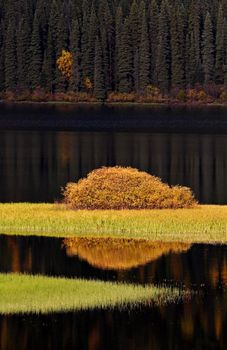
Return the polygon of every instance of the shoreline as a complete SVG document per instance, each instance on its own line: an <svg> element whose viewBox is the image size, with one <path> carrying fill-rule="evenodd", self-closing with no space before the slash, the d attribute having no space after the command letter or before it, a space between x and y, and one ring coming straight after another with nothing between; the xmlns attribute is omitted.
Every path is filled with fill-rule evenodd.
<svg viewBox="0 0 227 350"><path fill-rule="evenodd" d="M173 101L155 102L123 102L125 101L117 102L110 102L106 101L102 102L96 101L74 101L76 102L70 101L58 100L40 101L26 100L22 101L14 100L11 101L7 100L0 100L0 104L11 105L15 104L16 105L25 104L30 105L28 104L35 105L57 105L61 104L70 105L74 105L78 106L80 105L103 106L134 106L167 107L186 107L191 108L196 107L200 108L205 107L227 107L227 103L215 102L206 103L200 102L179 102Z"/></svg>
<svg viewBox="0 0 227 350"><path fill-rule="evenodd" d="M120 211L108 210L102 210L89 211L87 210L75 211L68 209L63 204L38 204L24 203L12 204L0 204L0 233L7 235L41 236L62 238L71 237L110 238L144 239L151 241L192 243L206 243L227 244L227 205L223 206L207 205L199 205L192 209L179 209L175 210L171 209L155 210L124 210Z"/></svg>

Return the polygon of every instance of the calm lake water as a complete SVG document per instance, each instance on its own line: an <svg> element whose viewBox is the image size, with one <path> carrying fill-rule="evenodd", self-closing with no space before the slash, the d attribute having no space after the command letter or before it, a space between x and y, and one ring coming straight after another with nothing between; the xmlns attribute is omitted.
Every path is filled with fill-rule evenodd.
<svg viewBox="0 0 227 350"><path fill-rule="evenodd" d="M76 181L94 169L103 166L113 166L118 165L135 167L160 177L166 182L173 185L178 184L192 187L197 199L202 203L221 204L227 204L227 108L210 108L192 109L159 107L155 108L141 107L108 107L88 106L78 107L70 105L0 105L0 202L22 202L26 201L35 202L52 202L60 198L61 189L68 181Z"/></svg>
<svg viewBox="0 0 227 350"><path fill-rule="evenodd" d="M123 260L121 250L124 244L119 241L119 250L116 249L116 242L113 248L103 243L101 255L94 241L94 246L89 242L90 250L86 249L88 245L87 240L74 240L74 245L68 240L46 238L24 237L12 237L1 235L0 240L0 272L22 272L52 276L83 277L87 279L95 279L142 284L154 283L160 285L180 286L194 290L194 295L188 300L163 306L143 306L132 309L95 310L43 315L24 315L0 316L0 338L1 350L44 349L88 349L92 350L101 349L191 349L226 349L227 345L227 246L201 245L193 245L178 243L156 243L148 247L142 242L134 243L129 241L125 243L125 256Z"/></svg>
<svg viewBox="0 0 227 350"><path fill-rule="evenodd" d="M211 350L227 350L227 245L194 245L178 243L153 243L109 240L101 241L8 236L0 235L0 273L23 273L72 278L82 278L125 283L165 285L193 291L191 298L163 306L143 306L127 309L112 309L38 315L0 315L0 350L78 349L83 350ZM111 107L62 105L0 104L0 202L52 202L60 198L60 188L70 181L76 181L95 168L118 165L135 167L160 177L170 184L178 184L191 187L200 203L227 204L227 108L212 107L191 109L162 107L117 106Z"/></svg>

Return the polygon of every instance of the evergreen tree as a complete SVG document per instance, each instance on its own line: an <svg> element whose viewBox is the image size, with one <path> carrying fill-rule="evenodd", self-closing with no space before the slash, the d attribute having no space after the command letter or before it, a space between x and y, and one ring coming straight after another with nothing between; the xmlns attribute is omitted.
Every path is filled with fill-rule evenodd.
<svg viewBox="0 0 227 350"><path fill-rule="evenodd" d="M15 20L12 19L8 24L6 35L5 52L5 60L4 64L5 72L5 88L8 90L13 91L16 89L17 83L17 58L16 37L16 27Z"/></svg>
<svg viewBox="0 0 227 350"><path fill-rule="evenodd" d="M128 20L126 18L123 24L119 48L119 59L118 63L119 75L119 81L118 85L119 87L119 91L123 93L129 93L133 91L133 52L130 33L130 28Z"/></svg>
<svg viewBox="0 0 227 350"><path fill-rule="evenodd" d="M49 92L54 92L55 86L55 79L56 59L57 59L54 44L54 39L52 35L52 29L50 25L48 32L47 43L47 44L45 52L45 58L43 63L42 70L43 77L45 77L46 83L46 90Z"/></svg>
<svg viewBox="0 0 227 350"><path fill-rule="evenodd" d="M145 6L145 4L143 8L142 19L142 26L140 43L139 52L139 91L143 94L150 81L150 56L149 39L148 28L146 12Z"/></svg>
<svg viewBox="0 0 227 350"><path fill-rule="evenodd" d="M223 83L223 75L224 55L224 18L222 5L220 5L218 13L217 23L216 36L216 49L215 68L215 78L217 83Z"/></svg>
<svg viewBox="0 0 227 350"><path fill-rule="evenodd" d="M188 55L186 60L185 61L185 65L186 73L185 71L186 76L186 80L189 87L191 87L195 84L197 77L196 73L195 75L197 63L196 61L195 44L195 35L193 30L192 30L188 32L186 36L186 51Z"/></svg>
<svg viewBox="0 0 227 350"><path fill-rule="evenodd" d="M188 84L193 85L197 82L201 82L203 81L202 58L202 54L201 49L202 45L201 41L200 26L201 20L200 15L199 2L196 0L191 0L191 4L189 8L189 21L187 31L187 40L186 61L187 70L186 75Z"/></svg>
<svg viewBox="0 0 227 350"><path fill-rule="evenodd" d="M158 38L157 58L156 65L156 72L158 83L162 91L165 93L168 91L170 83L170 43L169 20L169 12L168 3L166 0L162 0L161 9L159 17Z"/></svg>
<svg viewBox="0 0 227 350"><path fill-rule="evenodd" d="M115 90L119 90L120 73L119 70L120 56L121 58L120 51L120 47L121 39L123 28L123 15L121 6L120 5L117 9L116 15L115 30L115 47L114 64L115 62L114 69L114 74Z"/></svg>
<svg viewBox="0 0 227 350"><path fill-rule="evenodd" d="M82 55L81 65L83 78L83 82L86 77L89 77L90 70L89 65L89 60L88 56L89 50L89 46L88 27L90 15L90 5L88 1L89 0L83 0L82 7L82 15L81 42L81 57Z"/></svg>
<svg viewBox="0 0 227 350"><path fill-rule="evenodd" d="M105 78L105 84L107 91L111 91L113 87L113 75L114 71L113 64L113 52L114 48L113 43L114 34L113 27L113 21L112 17L108 3L106 0L100 0L100 4L98 14L99 21L100 25L99 25L101 36L101 43L103 55L104 72Z"/></svg>
<svg viewBox="0 0 227 350"><path fill-rule="evenodd" d="M40 30L40 26L39 19L37 15L35 15L33 25L30 50L31 59L30 64L30 76L31 88L34 89L39 86L40 86L41 80L42 59L42 47Z"/></svg>
<svg viewBox="0 0 227 350"><path fill-rule="evenodd" d="M93 2L91 11L90 18L88 26L88 40L87 57L86 55L87 63L87 68L86 70L87 76L93 83L94 79L94 68L95 52L95 48L96 38L98 30L98 25L95 6Z"/></svg>
<svg viewBox="0 0 227 350"><path fill-rule="evenodd" d="M29 62L30 56L29 47L31 31L30 26L28 22L28 19L22 18L19 24L19 26L17 36L17 47L18 69L18 85L22 90L30 88L29 87L29 79L28 75L29 71Z"/></svg>
<svg viewBox="0 0 227 350"><path fill-rule="evenodd" d="M97 99L101 101L104 101L106 96L105 81L104 69L103 62L103 57L101 45L99 37L97 35L95 46L95 57L94 76L94 93Z"/></svg>
<svg viewBox="0 0 227 350"><path fill-rule="evenodd" d="M0 20L0 92L4 90L4 57L4 24L2 20Z"/></svg>
<svg viewBox="0 0 227 350"><path fill-rule="evenodd" d="M134 92L143 93L147 85L152 84L161 89L166 94L173 85L181 88L192 87L198 82L202 84L211 82L219 84L227 83L227 0L96 0L0 0L0 93L6 89L16 91L43 86L45 90L53 93L57 91L64 92L69 88L77 92L91 90L99 72L103 72L105 93L116 90L125 93ZM62 75L56 63L63 49L71 51L73 58L72 77L70 82Z"/></svg>
<svg viewBox="0 0 227 350"><path fill-rule="evenodd" d="M73 19L72 26L70 36L70 48L73 58L73 68L71 82L71 88L75 91L79 92L82 88L83 83L82 81L81 60L81 35L80 31L79 22L77 19Z"/></svg>
<svg viewBox="0 0 227 350"><path fill-rule="evenodd" d="M214 67L214 45L213 40L214 42L213 36L213 32L211 18L209 11L206 16L204 27L203 36L203 66L205 79L205 83L207 84L211 81L213 77Z"/></svg>
<svg viewBox="0 0 227 350"><path fill-rule="evenodd" d="M180 7L177 3L176 5L172 7L171 20L171 79L172 77L171 85L174 86L184 87L184 79L185 75L184 68L184 53L185 49L184 45L185 41L184 34L184 9L181 4Z"/></svg>
<svg viewBox="0 0 227 350"><path fill-rule="evenodd" d="M155 69L157 60L157 56L158 38L157 32L158 24L159 11L158 7L157 2L156 0L152 0L150 4L149 13L149 31L150 45L149 43L150 49L150 59L151 61L150 66L150 70L151 82L155 85L157 85L157 77L155 73Z"/></svg>
<svg viewBox="0 0 227 350"><path fill-rule="evenodd" d="M137 3L137 0L133 0L130 10L129 19L128 18L129 24L130 34L132 42L133 58L134 56L133 65L133 86L136 91L140 90L139 89L139 52L140 38L139 17L140 13L139 12L139 7Z"/></svg>
<svg viewBox="0 0 227 350"><path fill-rule="evenodd" d="M67 49L68 45L68 33L67 22L65 16L65 12L64 3L61 1L53 0L49 15L49 24L47 38L46 59L45 66L46 71L45 75L47 79L48 83L48 90L52 91L64 91L66 87L66 81L62 76L56 64L57 59L59 58L63 49Z"/></svg>
<svg viewBox="0 0 227 350"><path fill-rule="evenodd" d="M62 50L67 50L68 48L68 41L69 33L68 22L66 16L64 2L60 1L57 5L57 12L56 21L57 19L56 28L56 39L55 43L56 47L55 71L55 87L56 91L65 91L66 87L67 87L67 83L65 79L62 75L57 66L56 67L56 62L57 58L61 56Z"/></svg>

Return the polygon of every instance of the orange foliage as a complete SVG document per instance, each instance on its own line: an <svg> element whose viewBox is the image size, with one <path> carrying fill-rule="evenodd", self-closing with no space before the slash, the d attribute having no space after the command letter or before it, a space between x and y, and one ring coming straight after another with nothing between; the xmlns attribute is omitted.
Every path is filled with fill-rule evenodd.
<svg viewBox="0 0 227 350"><path fill-rule="evenodd" d="M129 93L111 92L108 95L108 97L107 102L112 103L117 103L126 102L131 103L135 102L142 103L162 103L166 100L162 95L159 89L159 88L156 87L152 85L148 85L150 86L147 86L145 94L141 95L139 95L134 92Z"/></svg>
<svg viewBox="0 0 227 350"><path fill-rule="evenodd" d="M136 102L136 94L134 93L124 93L116 92L112 92L108 94L107 102L112 103L125 102L130 102L128 103L135 102Z"/></svg>
<svg viewBox="0 0 227 350"><path fill-rule="evenodd" d="M86 178L81 180L77 183L69 183L66 187L63 194L66 202L71 208L78 209L88 209L92 210L99 209L150 209L179 208L192 207L196 202L190 189L177 186L171 187L166 184L162 183L160 179L145 172L141 172L136 169L119 167L105 168L106 167L92 171Z"/></svg>
<svg viewBox="0 0 227 350"><path fill-rule="evenodd" d="M137 267L158 259L162 256L171 252L178 253L186 251L190 248L190 244L180 243L173 243L151 242L144 240L114 239L108 238L109 239L97 238L69 238L64 240L64 244L66 247L67 253L70 257L76 255L80 258L86 261L93 266L102 269L120 269L125 270Z"/></svg>
<svg viewBox="0 0 227 350"><path fill-rule="evenodd" d="M61 55L57 60L57 66L58 68L61 72L64 77L69 81L72 75L73 57L71 53L69 51L63 50Z"/></svg>
<svg viewBox="0 0 227 350"><path fill-rule="evenodd" d="M186 98L191 102L211 103L213 102L213 100L211 96L207 95L205 91L201 88L199 89L190 89L187 91Z"/></svg>
<svg viewBox="0 0 227 350"><path fill-rule="evenodd" d="M91 92L93 88L93 85L90 79L91 78L86 77L84 80L84 85L87 91Z"/></svg>
<svg viewBox="0 0 227 350"><path fill-rule="evenodd" d="M90 102L88 103L96 102L96 98L95 97L90 95L86 92L76 92L70 91L66 93L61 92L53 94L53 100L56 101L73 102L71 103L84 102Z"/></svg>
<svg viewBox="0 0 227 350"><path fill-rule="evenodd" d="M226 105L227 101L227 91L224 87L221 91L220 96L220 102L225 103Z"/></svg>

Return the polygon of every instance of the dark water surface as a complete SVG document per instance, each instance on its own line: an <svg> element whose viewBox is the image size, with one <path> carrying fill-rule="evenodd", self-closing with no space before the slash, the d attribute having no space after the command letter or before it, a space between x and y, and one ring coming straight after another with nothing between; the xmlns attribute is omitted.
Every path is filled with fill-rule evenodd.
<svg viewBox="0 0 227 350"><path fill-rule="evenodd" d="M55 276L79 277L142 284L152 283L170 285L181 285L198 292L189 300L164 306L149 306L139 307L132 310L97 310L44 315L24 315L0 316L0 350L45 349L87 349L91 350L104 349L189 349L227 349L227 245L193 245L178 243L158 243L147 246L142 241L137 243L128 241L124 244L120 241L118 251L115 239L108 246L100 242L103 246L98 249L99 242L94 242L80 239L75 241L48 238L22 237L12 237L1 235L0 240L0 272L22 272ZM126 253L123 260L121 252L122 245Z"/></svg>
<svg viewBox="0 0 227 350"><path fill-rule="evenodd" d="M178 243L153 243L122 241L63 240L51 238L0 236L0 273L23 273L114 281L141 284L157 284L187 288L195 291L190 300L163 306L145 306L127 310L98 310L42 315L22 315L0 316L0 350L80 349L85 350L202 350L227 350L227 245L194 245ZM227 204L227 108L200 108L194 109L159 107L112 107L59 105L6 105L0 103L0 202L43 201L52 202L60 197L60 188L70 181L76 181L97 167L118 165L135 167L149 172L169 183L190 186L202 203Z"/></svg>
<svg viewBox="0 0 227 350"><path fill-rule="evenodd" d="M0 202L52 202L60 197L60 188L70 181L75 181L84 176L93 169L103 166L132 166L151 173L162 178L166 182L173 185L178 184L191 187L200 203L227 204L227 108L210 108L193 109L158 107L154 108L146 107L111 107L60 105L0 105Z"/></svg>

